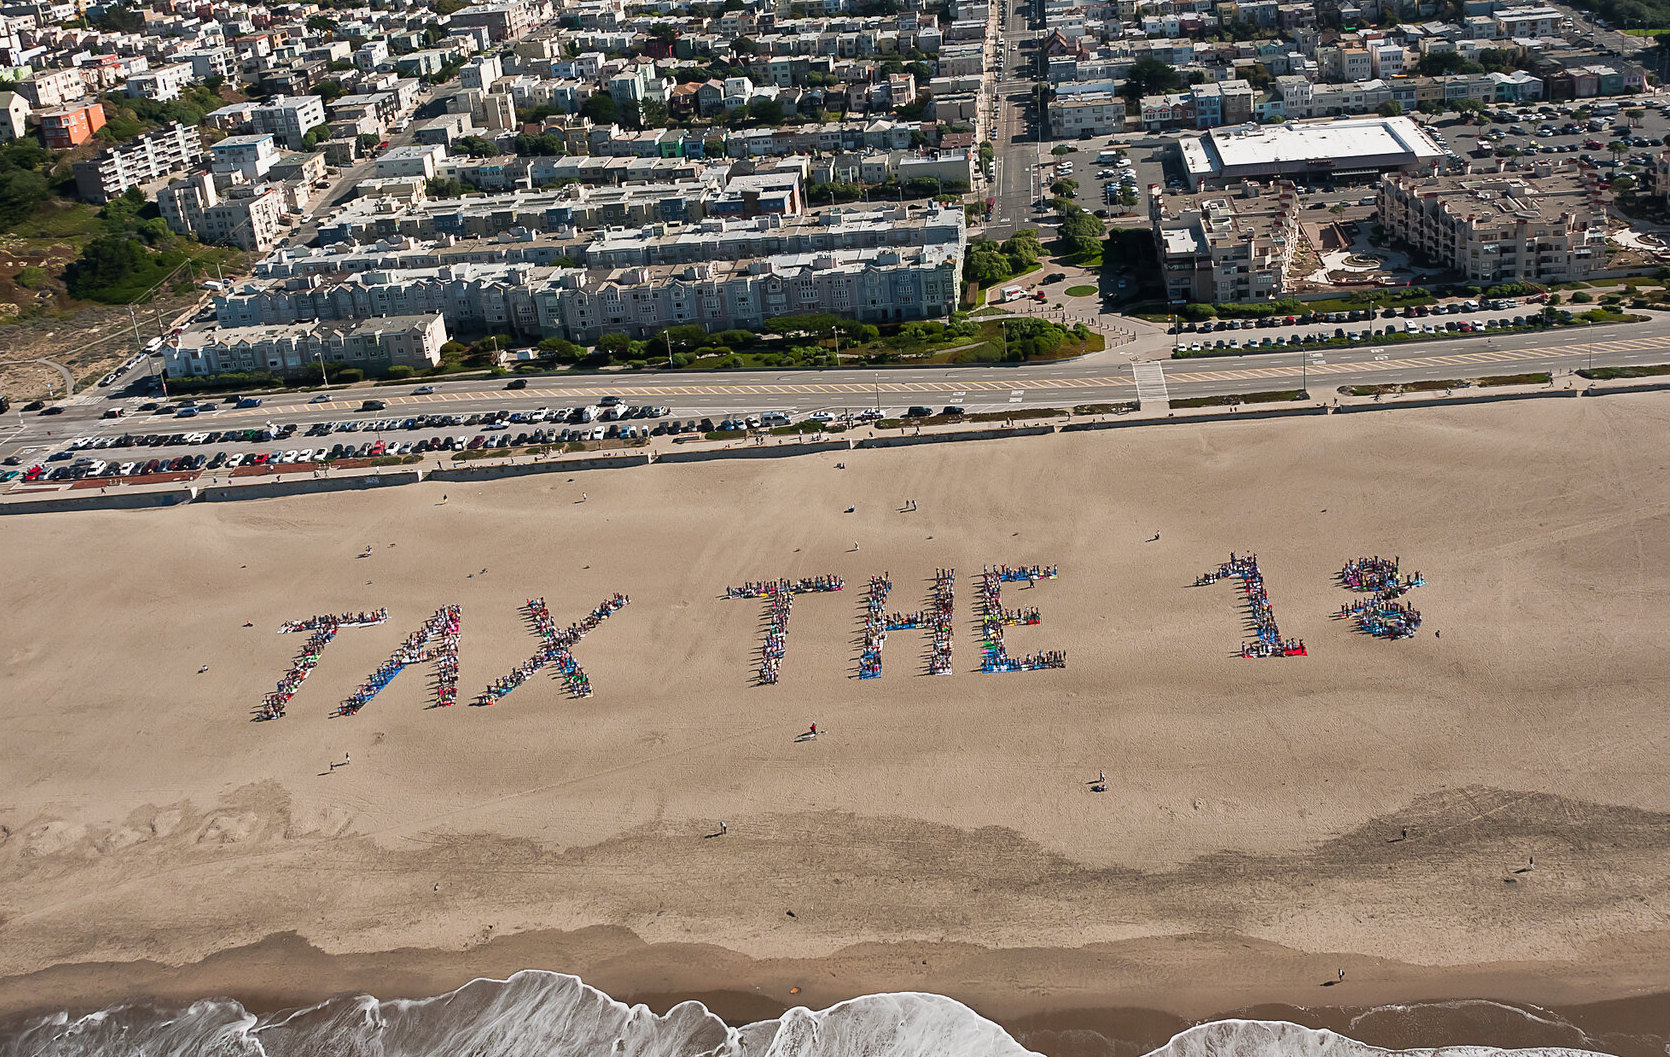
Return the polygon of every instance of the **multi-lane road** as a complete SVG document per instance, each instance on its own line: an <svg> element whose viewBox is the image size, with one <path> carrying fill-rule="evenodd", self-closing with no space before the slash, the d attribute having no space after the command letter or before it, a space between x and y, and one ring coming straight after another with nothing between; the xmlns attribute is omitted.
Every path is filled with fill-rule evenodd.
<svg viewBox="0 0 1670 1057"><path fill-rule="evenodd" d="M136 407L138 399L112 397L104 389L84 395L58 416L13 415L0 431L0 456L18 454L28 463L41 460L76 437L128 433L174 433L354 419L594 404L608 394L630 403L668 405L676 418L720 418L728 414L782 409L799 418L818 410L840 412L876 408L895 416L911 405L961 405L970 412L1132 402L1140 397L1134 365L1115 350L1067 362L979 368L953 367L704 373L655 372L558 375L530 378L526 390L506 390L502 379L436 383L432 394L419 395L406 386L336 390L329 402L313 402L313 393L268 397L261 408L222 410L189 420L131 412L118 421L99 418L110 406ZM1316 401L1331 399L1337 386L1398 383L1550 371L1559 385L1583 383L1567 376L1580 367L1670 362L1670 315L1643 324L1418 343L1177 360L1143 360L1141 398L1150 405L1156 400L1307 387ZM372 397L386 401L387 410L361 415L359 402ZM205 449L146 449L148 458ZM270 449L271 445L216 445L227 451Z"/></svg>

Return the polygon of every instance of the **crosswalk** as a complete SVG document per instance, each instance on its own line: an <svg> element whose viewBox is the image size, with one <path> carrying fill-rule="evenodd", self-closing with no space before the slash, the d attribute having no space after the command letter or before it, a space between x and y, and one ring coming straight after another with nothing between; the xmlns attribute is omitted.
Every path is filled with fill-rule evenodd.
<svg viewBox="0 0 1670 1057"><path fill-rule="evenodd" d="M1159 361L1136 361L1132 366L1139 403L1143 410L1169 410L1169 394L1163 368Z"/></svg>

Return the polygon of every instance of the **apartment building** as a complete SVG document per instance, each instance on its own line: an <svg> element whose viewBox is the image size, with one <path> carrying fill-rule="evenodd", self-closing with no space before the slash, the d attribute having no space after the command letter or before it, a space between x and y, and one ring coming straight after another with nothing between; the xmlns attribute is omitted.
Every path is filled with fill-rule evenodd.
<svg viewBox="0 0 1670 1057"><path fill-rule="evenodd" d="M1538 281L1549 282L1580 280L1605 267L1607 225L1604 200L1594 172L1538 160L1526 173L1423 177L1401 174L1384 176L1377 194L1377 220L1392 240L1476 282Z"/></svg>
<svg viewBox="0 0 1670 1057"><path fill-rule="evenodd" d="M1115 134L1124 130L1126 112L1123 97L1107 92L1085 92L1060 96L1049 104L1049 129L1053 138L1079 139Z"/></svg>
<svg viewBox="0 0 1670 1057"><path fill-rule="evenodd" d="M281 155L273 133L255 133L225 137L211 146L212 172L219 174L240 173L245 180L256 181L266 176Z"/></svg>
<svg viewBox="0 0 1670 1057"><path fill-rule="evenodd" d="M87 94L86 84L79 71L66 69L44 69L36 71L16 84L16 90L27 98L35 109L50 109L80 100Z"/></svg>
<svg viewBox="0 0 1670 1057"><path fill-rule="evenodd" d="M450 26L457 28L479 27L485 29L490 40L496 42L519 36L531 30L537 21L533 5L523 0L512 0L506 3L478 4L454 12L450 17Z"/></svg>
<svg viewBox="0 0 1670 1057"><path fill-rule="evenodd" d="M1286 272L1299 239L1299 211L1297 187L1283 180L1270 185L1249 181L1222 192L1183 196L1151 195L1150 219L1169 301L1220 303L1264 300L1287 291Z"/></svg>
<svg viewBox="0 0 1670 1057"><path fill-rule="evenodd" d="M645 338L672 324L699 323L714 331L733 327L756 328L772 317L810 312L831 312L846 318L875 323L948 318L960 295L962 251L953 245L784 255L740 261L601 270L563 269L533 294L542 332L589 344L605 333L622 332Z"/></svg>
<svg viewBox="0 0 1670 1057"><path fill-rule="evenodd" d="M524 335L540 334L533 292L559 270L554 267L504 261L485 263L468 262L365 270L341 280L317 274L245 281L215 300L217 321L221 327L285 324L320 320L336 321L409 315L442 314L449 332L511 332Z"/></svg>
<svg viewBox="0 0 1670 1057"><path fill-rule="evenodd" d="M195 71L191 63L177 63L148 70L127 78L125 92L129 98L147 98L159 101L170 101L179 97L183 89L195 79Z"/></svg>
<svg viewBox="0 0 1670 1057"><path fill-rule="evenodd" d="M92 102L51 109L38 115L42 140L49 149L62 150L84 143L107 123L102 103Z"/></svg>
<svg viewBox="0 0 1670 1057"><path fill-rule="evenodd" d="M201 160L205 153L196 127L175 123L155 131L143 134L120 146L108 149L95 158L76 162L74 168L78 193L89 202L102 203L122 193L129 187L140 186L172 173L184 170Z"/></svg>
<svg viewBox="0 0 1670 1057"><path fill-rule="evenodd" d="M163 218L175 233L193 236L206 243L232 245L248 250L267 252L275 246L282 234L280 219L286 211L285 196L277 187L238 185L223 194L218 191L212 173L197 173L172 183L158 192L157 201Z"/></svg>
<svg viewBox="0 0 1670 1057"><path fill-rule="evenodd" d="M277 96L248 110L248 117L256 133L271 133L290 150L302 149L304 136L315 127L326 123L326 112L321 97L313 95L301 96Z"/></svg>
<svg viewBox="0 0 1670 1057"><path fill-rule="evenodd" d="M167 370L173 376L204 376L235 372L268 371L290 375L317 370L321 362L358 367L375 374L397 364L423 369L440 364L440 348L448 339L444 319L437 314L380 317L340 322L319 322L186 331L175 346L165 346Z"/></svg>

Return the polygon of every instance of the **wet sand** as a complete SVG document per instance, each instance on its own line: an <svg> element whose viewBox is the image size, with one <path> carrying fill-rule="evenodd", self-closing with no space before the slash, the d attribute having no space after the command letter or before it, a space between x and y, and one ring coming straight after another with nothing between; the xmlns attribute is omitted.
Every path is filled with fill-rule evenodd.
<svg viewBox="0 0 1670 1057"><path fill-rule="evenodd" d="M1496 407L965 444L760 463L663 466L585 478L406 488L212 507L8 518L0 755L0 1012L218 992L283 1006L347 989L420 996L527 966L573 972L620 998L733 993L816 1006L873 990L937 990L1012 1026L1042 1013L1139 1008L1193 1020L1269 1003L1316 1008L1473 996L1570 1007L1656 993L1670 968L1670 810L1662 605L1670 549L1669 404L1653 395L1532 408ZM517 607L541 594L564 625L618 590L634 601L575 649L598 693L578 702L541 676L492 708L425 709L428 671L406 673L352 719L328 713L409 632L445 602L463 605L462 699L535 650ZM882 680L852 679L864 576L892 571L891 609L920 609L934 568L957 567L956 675L923 677L921 636L890 635ZM1067 671L978 675L974 577L984 562L1059 564L1061 580L1005 589L1005 605L1040 607L1044 624L1009 631L1009 650L1066 649ZM1430 582L1409 596L1443 638L1375 642L1329 618L1350 596L1331 581L1348 557L1395 554ZM721 598L727 583L832 572L847 577L846 592L797 599L780 685L752 687L761 605ZM342 631L281 722L252 724L248 716L301 643L272 633L284 619L388 606L387 626ZM1235 585L1189 586L1231 551L1258 551L1284 633L1307 640L1309 658L1239 659L1244 609Z"/></svg>

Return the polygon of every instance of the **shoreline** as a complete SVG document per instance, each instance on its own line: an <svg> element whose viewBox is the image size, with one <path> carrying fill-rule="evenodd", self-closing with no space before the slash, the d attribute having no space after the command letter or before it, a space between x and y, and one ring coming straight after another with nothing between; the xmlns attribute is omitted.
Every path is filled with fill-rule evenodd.
<svg viewBox="0 0 1670 1057"><path fill-rule="evenodd" d="M1633 965L1641 984L1631 984L1621 967L1582 962L1427 967L1348 955L1324 957L1239 937L1163 937L1066 950L988 950L965 944L864 944L839 950L828 958L758 959L704 944L647 944L625 928L595 927L569 933L545 931L506 936L463 950L408 949L330 954L289 933L177 967L150 961L66 964L0 980L0 1039L22 1021L67 1010L72 1017L123 1003L187 1004L200 999L231 998L254 1014L278 1014L348 995L368 994L384 1000L434 998L478 979L501 980L528 968L573 975L626 1005L643 1004L659 1015L681 1002L697 1001L733 1027L774 1017L795 1006L822 1009L862 995L914 991L947 995L970 1007L1046 1057L1083 1053L1084 1031L1109 1041L1108 1051L1147 1053L1195 1024L1232 1019L1288 1021L1391 1049L1468 1045L1595 1048L1620 1057L1661 1056L1670 1032L1663 1015L1670 993L1659 989L1670 965ZM1122 970L1135 976L1086 985L1091 973ZM1336 961L1348 974L1337 990L1330 976Z"/></svg>

